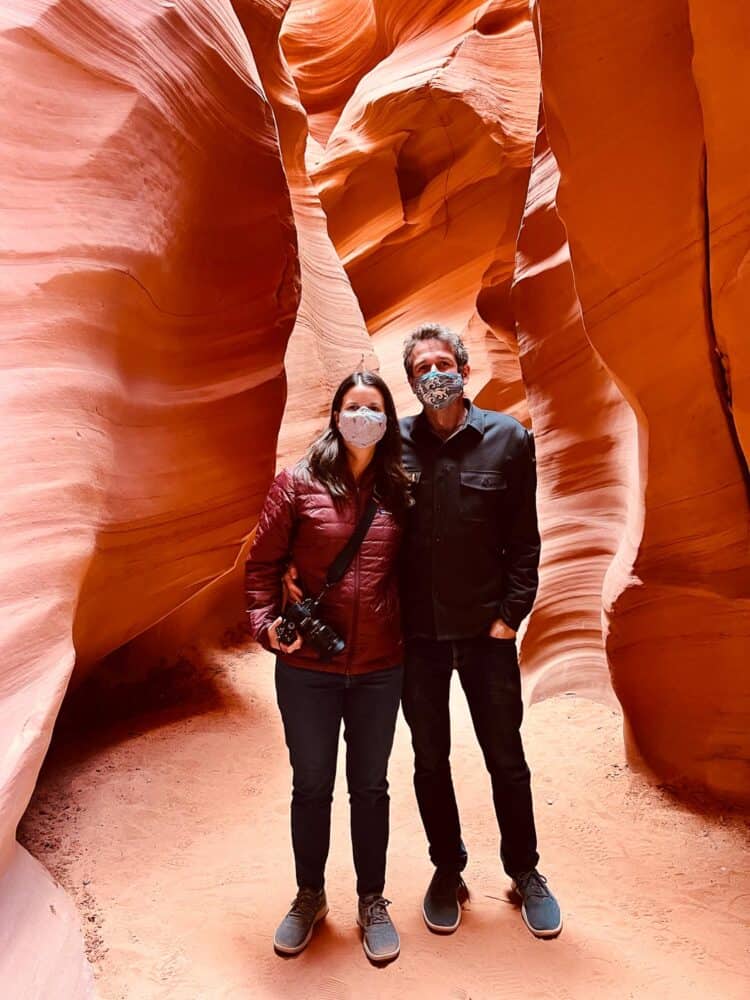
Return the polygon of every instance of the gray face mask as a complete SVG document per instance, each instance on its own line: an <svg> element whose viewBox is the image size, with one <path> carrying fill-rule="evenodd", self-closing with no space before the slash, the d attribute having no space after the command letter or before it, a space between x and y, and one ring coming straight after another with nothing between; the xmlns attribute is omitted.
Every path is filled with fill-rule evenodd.
<svg viewBox="0 0 750 1000"><path fill-rule="evenodd" d="M463 395L464 385L463 376L458 372L440 372L434 368L417 379L414 384L414 391L417 397L423 405L436 409L443 409Z"/></svg>
<svg viewBox="0 0 750 1000"><path fill-rule="evenodd" d="M340 411L338 429L346 442L356 447L366 448L378 443L386 433L387 425L387 418L384 413L371 410L367 407L360 407L356 410Z"/></svg>

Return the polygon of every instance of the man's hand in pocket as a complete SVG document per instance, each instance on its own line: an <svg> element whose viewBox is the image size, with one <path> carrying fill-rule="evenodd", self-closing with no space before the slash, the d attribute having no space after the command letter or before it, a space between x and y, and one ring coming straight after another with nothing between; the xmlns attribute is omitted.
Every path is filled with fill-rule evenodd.
<svg viewBox="0 0 750 1000"><path fill-rule="evenodd" d="M500 618L498 618L491 624L489 632L490 637L497 639L514 639L516 636L516 631L512 629Z"/></svg>

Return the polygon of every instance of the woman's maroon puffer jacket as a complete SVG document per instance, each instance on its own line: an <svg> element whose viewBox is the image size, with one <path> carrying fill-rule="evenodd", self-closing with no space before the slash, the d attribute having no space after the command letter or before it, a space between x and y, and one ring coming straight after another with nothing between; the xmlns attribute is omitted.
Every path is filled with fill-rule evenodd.
<svg viewBox="0 0 750 1000"><path fill-rule="evenodd" d="M317 597L324 585L327 569L350 538L369 498L370 488L364 484L356 496L337 509L327 489L300 466L282 471L275 479L265 501L245 572L247 605L253 637L269 650L267 628L281 614L282 594L281 577L289 560L298 570L300 585L306 597ZM306 642L295 654L281 654L289 665L330 672L358 674L393 667L402 662L397 566L401 529L389 512L379 505L372 523L344 578L327 592L319 607L318 616L346 641L346 650L325 664Z"/></svg>

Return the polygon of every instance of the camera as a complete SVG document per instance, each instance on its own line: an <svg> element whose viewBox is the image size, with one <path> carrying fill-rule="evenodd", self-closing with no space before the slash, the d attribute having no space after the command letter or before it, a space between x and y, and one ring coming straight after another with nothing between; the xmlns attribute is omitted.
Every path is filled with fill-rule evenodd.
<svg viewBox="0 0 750 1000"><path fill-rule="evenodd" d="M343 652L346 647L344 640L339 637L332 628L315 617L317 602L309 598L299 602L290 603L284 608L282 620L277 627L276 633L280 643L288 647L294 642L298 634L316 650L322 660L326 661Z"/></svg>

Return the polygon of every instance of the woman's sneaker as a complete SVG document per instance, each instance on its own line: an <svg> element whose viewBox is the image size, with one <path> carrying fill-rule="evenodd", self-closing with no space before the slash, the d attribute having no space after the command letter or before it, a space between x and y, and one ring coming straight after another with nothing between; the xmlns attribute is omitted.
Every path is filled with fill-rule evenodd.
<svg viewBox="0 0 750 1000"><path fill-rule="evenodd" d="M310 941L315 924L326 916L328 908L325 892L301 887L290 909L275 932L273 944L276 951L285 955L293 955L302 951Z"/></svg>
<svg viewBox="0 0 750 1000"><path fill-rule="evenodd" d="M455 871L437 868L423 900L423 917L428 928L433 932L446 934L454 932L460 924L462 913L462 905L469 897L469 892L460 874Z"/></svg>
<svg viewBox="0 0 750 1000"><path fill-rule="evenodd" d="M557 936L562 928L562 919L559 905L547 885L547 879L534 868L517 874L513 880L513 888L522 900L521 912L524 921L531 932L537 937L548 938Z"/></svg>
<svg viewBox="0 0 750 1000"><path fill-rule="evenodd" d="M379 894L369 894L359 898L357 920L363 931L363 948L368 958L374 962L384 962L397 958L400 952L400 939L387 911L390 901Z"/></svg>

